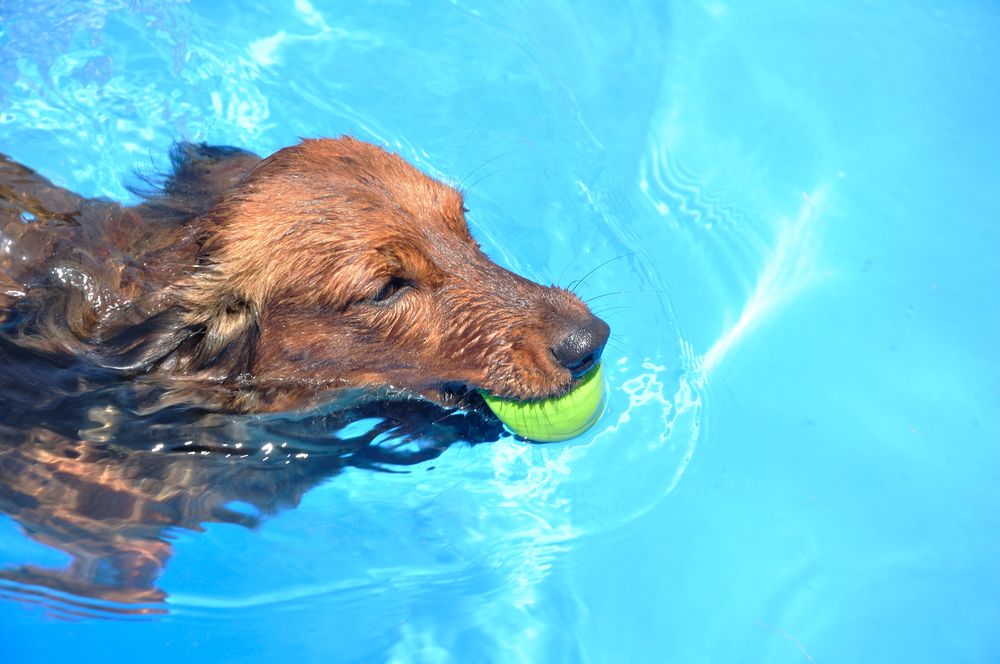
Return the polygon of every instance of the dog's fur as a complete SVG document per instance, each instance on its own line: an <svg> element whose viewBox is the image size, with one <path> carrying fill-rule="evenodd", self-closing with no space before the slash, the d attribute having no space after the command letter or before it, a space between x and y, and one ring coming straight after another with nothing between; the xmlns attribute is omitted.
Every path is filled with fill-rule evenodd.
<svg viewBox="0 0 1000 664"><path fill-rule="evenodd" d="M393 391L420 394L445 405L464 387L525 399L561 394L600 355L608 328L566 289L539 286L496 265L479 250L466 225L462 195L378 147L346 138L307 141L263 159L241 150L182 144L172 152L173 170L141 204L131 207L79 197L0 155L0 510L20 523L34 539L68 552L73 562L63 571L27 566L0 571L0 594L45 603L43 586L74 595L128 603L155 603L164 598L155 581L172 550L163 528L197 528L206 521L253 523L254 519L226 509L233 500L252 504L265 513L296 503L305 491L345 465L408 464L433 457L455 440L496 440L500 424L479 412L450 412L425 400L372 401ZM267 436L290 442L277 460L262 451L245 419L219 413L299 409L333 397L342 403L309 421L294 416ZM339 440L334 433L357 417L382 420L369 432ZM399 452L370 445L388 434L403 446Z"/></svg>
<svg viewBox="0 0 1000 664"><path fill-rule="evenodd" d="M0 232L10 251L0 254L0 317L6 317L4 335L9 343L53 356L75 356L120 374L219 386L226 408L239 411L299 409L318 393L341 387L389 385L438 399L453 386L483 389L508 398L535 399L562 394L573 385L574 371L558 361L552 349L576 330L587 330L593 363L607 338L607 329L574 294L561 288L540 286L495 264L482 253L467 228L462 195L378 147L345 137L337 140L308 140L261 160L245 151L183 144L173 151L174 170L160 191L135 208L81 199L8 160L0 162Z"/></svg>

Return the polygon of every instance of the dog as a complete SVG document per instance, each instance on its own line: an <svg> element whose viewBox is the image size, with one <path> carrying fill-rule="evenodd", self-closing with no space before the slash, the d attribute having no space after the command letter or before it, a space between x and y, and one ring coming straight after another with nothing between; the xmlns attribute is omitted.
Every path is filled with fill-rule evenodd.
<svg viewBox="0 0 1000 664"><path fill-rule="evenodd" d="M218 388L219 407L239 412L294 410L315 402L315 397L337 389L383 385L446 402L456 390L484 390L501 397L528 401L562 395L600 359L610 328L569 290L530 282L492 262L469 234L462 194L379 147L347 137L305 141L262 159L242 150L182 144L172 151L173 170L159 191L134 208L84 199L59 188L7 158L0 162L0 243L0 313L3 337L13 346L69 361L72 357L126 380L136 377Z"/></svg>
<svg viewBox="0 0 1000 664"><path fill-rule="evenodd" d="M165 594L155 583L172 550L163 528L197 529L207 521L255 524L257 520L226 508L234 501L250 503L264 515L297 503L306 490L348 465L365 467L400 466L433 458L454 441L497 440L500 423L474 404L478 389L522 401L562 395L599 360L610 330L572 291L528 281L489 260L470 234L462 194L379 147L346 137L303 141L263 159L241 149L181 143L171 151L172 171L134 207L77 196L5 156L0 159L0 507L37 540L68 552L72 561L66 569L50 570L29 566L0 570L0 592L34 602L40 587L159 612ZM239 414L289 412L278 434L289 443L279 467L257 446ZM340 440L332 432L365 417L380 423L362 434ZM389 433L400 441L399 451L371 445Z"/></svg>

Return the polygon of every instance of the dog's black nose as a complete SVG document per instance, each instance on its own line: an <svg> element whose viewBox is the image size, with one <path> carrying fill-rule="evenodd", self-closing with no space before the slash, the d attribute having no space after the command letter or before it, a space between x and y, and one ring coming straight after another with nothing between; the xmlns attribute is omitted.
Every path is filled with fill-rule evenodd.
<svg viewBox="0 0 1000 664"><path fill-rule="evenodd" d="M575 379L588 372L599 360L609 336L610 328L605 322L598 318L591 316L589 320L582 325L572 327L560 337L552 347L551 351L558 363L570 371Z"/></svg>

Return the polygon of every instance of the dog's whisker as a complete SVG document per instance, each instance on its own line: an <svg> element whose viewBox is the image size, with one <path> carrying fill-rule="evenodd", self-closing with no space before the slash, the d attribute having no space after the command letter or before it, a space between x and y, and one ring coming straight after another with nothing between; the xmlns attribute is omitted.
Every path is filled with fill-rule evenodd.
<svg viewBox="0 0 1000 664"><path fill-rule="evenodd" d="M577 261L577 257L573 257L575 258L569 260L561 271L558 278L554 283L557 284L561 284L566 273Z"/></svg>
<svg viewBox="0 0 1000 664"><path fill-rule="evenodd" d="M590 297L583 300L585 303L589 304L595 300L617 295L634 294L648 294L669 295L668 291L662 290L651 290L641 289L639 290L623 290L610 292Z"/></svg>
<svg viewBox="0 0 1000 664"><path fill-rule="evenodd" d="M613 338L608 339L608 344L609 346L625 353L633 355L637 357L642 357L642 354L637 351L631 344L627 344L620 338Z"/></svg>
<svg viewBox="0 0 1000 664"><path fill-rule="evenodd" d="M600 316L604 316L610 314L614 314L619 313L623 311L630 311L634 310L634 307L622 305L617 306L612 306L600 309L593 310L594 314Z"/></svg>
<svg viewBox="0 0 1000 664"><path fill-rule="evenodd" d="M466 191L472 189L481 179L477 181L468 187L463 186L465 182L483 168L491 164L504 157L508 156L513 153L513 149L496 155L480 164L465 176L458 184L456 188L462 191ZM495 171L490 174L493 174L500 171Z"/></svg>
<svg viewBox="0 0 1000 664"><path fill-rule="evenodd" d="M501 173L505 169L498 169L493 171L488 172L476 179L473 183L469 185L464 187L460 187L461 191L466 192L470 191L476 186L487 179L497 174Z"/></svg>
<svg viewBox="0 0 1000 664"><path fill-rule="evenodd" d="M570 282L570 284L565 288L571 292L576 292L576 288L583 284L586 279L602 268L616 261L629 257L634 256L636 252L628 252L614 257L600 264L592 269L581 278Z"/></svg>
<svg viewBox="0 0 1000 664"><path fill-rule="evenodd" d="M484 111L474 125L466 137L459 151L456 162L460 163L461 159L473 137L486 117L487 117L488 111Z"/></svg>

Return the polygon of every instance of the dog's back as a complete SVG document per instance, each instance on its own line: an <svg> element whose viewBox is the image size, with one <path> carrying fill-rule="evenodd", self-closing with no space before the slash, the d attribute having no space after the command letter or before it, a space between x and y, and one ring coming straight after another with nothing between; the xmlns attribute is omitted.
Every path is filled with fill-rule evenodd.
<svg viewBox="0 0 1000 664"><path fill-rule="evenodd" d="M21 326L28 317L38 322L37 312L44 310L46 318L61 313L61 323L80 338L88 338L109 317L122 314L177 277L177 271L193 264L195 248L192 239L199 231L191 225L261 160L255 155L241 150L181 143L171 151L172 172L137 206L127 207L105 200L84 198L54 184L32 170L0 154L0 322L8 324L20 311ZM155 309L154 301L144 305Z"/></svg>

